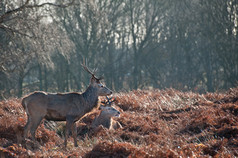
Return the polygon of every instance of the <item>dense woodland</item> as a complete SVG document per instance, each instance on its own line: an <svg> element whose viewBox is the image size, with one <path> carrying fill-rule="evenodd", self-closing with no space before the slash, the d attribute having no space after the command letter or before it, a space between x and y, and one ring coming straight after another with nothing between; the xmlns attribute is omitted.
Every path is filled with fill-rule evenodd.
<svg viewBox="0 0 238 158"><path fill-rule="evenodd" d="M0 99L16 96L20 97L29 92L36 90L40 90L52 92L81 91L87 86L90 77L82 68L80 64L85 60L89 68L98 68L97 74L104 76L106 85L116 91L122 91L136 89L172 87L181 90L190 90L202 93L207 91L212 92L227 89L238 85L238 41L237 37L238 17L238 2L234 0L138 0L81 0L59 0L55 1L27 0L0 0Z"/></svg>

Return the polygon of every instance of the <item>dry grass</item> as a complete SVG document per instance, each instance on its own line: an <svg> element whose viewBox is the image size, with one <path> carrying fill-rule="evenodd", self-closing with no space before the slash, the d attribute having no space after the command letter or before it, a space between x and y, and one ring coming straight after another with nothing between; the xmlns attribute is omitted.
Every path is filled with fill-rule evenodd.
<svg viewBox="0 0 238 158"><path fill-rule="evenodd" d="M127 93L123 93L115 94L116 99L115 106L122 112L121 117L116 119L122 124L123 128L118 130L110 131L106 129L102 129L93 134L89 127L97 112L90 115L85 118L78 124L79 132L79 147L73 147L73 142L71 137L67 150L63 148L63 139L55 132L59 129L49 130L42 123L37 131L36 137L39 143L37 147L28 139L25 144L21 144L23 128L26 122L26 116L24 111L20 104L20 99L11 99L0 102L0 157L96 157L190 157L238 157L238 88L234 88L224 93L210 93L203 95L190 92L181 92L173 89L159 90L138 90Z"/></svg>

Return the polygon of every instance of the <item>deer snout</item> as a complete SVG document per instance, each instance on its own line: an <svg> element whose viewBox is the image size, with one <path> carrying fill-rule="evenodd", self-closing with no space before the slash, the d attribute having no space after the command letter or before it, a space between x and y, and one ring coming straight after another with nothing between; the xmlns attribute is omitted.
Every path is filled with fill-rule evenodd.
<svg viewBox="0 0 238 158"><path fill-rule="evenodd" d="M108 89L108 91L107 95L111 95L113 93L112 90Z"/></svg>

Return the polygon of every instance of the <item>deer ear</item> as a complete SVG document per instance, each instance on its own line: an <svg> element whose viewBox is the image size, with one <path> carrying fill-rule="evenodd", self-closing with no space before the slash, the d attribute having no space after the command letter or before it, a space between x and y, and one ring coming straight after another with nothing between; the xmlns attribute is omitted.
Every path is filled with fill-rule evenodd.
<svg viewBox="0 0 238 158"><path fill-rule="evenodd" d="M96 78L93 76L91 76L90 82L91 84L96 82Z"/></svg>

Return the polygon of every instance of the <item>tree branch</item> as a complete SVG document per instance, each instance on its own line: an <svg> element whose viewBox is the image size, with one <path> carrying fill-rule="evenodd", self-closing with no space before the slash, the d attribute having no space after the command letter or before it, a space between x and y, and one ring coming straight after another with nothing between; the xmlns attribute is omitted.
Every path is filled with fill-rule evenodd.
<svg viewBox="0 0 238 158"><path fill-rule="evenodd" d="M27 8L38 8L43 7L49 5L47 6L52 6L56 7L65 8L69 6L74 4L75 0L73 0L70 2L66 4L57 4L48 2L37 5L29 5L30 0L26 0L26 2L21 6L15 9L7 11L8 12L2 13L4 14L0 16L0 24L4 22L4 18L5 20L6 18L11 16L13 14L21 11Z"/></svg>
<svg viewBox="0 0 238 158"><path fill-rule="evenodd" d="M26 8L38 8L43 7L49 5L47 6L52 6L61 8L65 8L70 6L74 4L75 0L72 0L72 1L66 4L57 4L48 2L37 5L27 5Z"/></svg>

